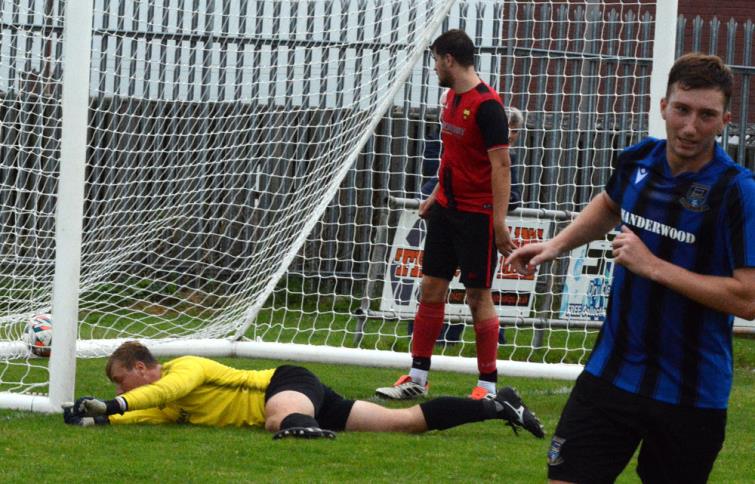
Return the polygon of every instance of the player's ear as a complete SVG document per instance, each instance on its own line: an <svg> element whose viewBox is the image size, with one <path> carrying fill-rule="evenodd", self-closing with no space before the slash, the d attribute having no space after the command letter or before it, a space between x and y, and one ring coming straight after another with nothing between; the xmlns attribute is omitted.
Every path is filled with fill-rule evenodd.
<svg viewBox="0 0 755 484"><path fill-rule="evenodd" d="M726 125L730 123L732 118L732 115L730 111L726 110L723 115L723 124Z"/></svg>
<svg viewBox="0 0 755 484"><path fill-rule="evenodd" d="M665 111L668 105L668 102L665 96L660 101L660 105L661 115L664 120L666 119L666 115Z"/></svg>

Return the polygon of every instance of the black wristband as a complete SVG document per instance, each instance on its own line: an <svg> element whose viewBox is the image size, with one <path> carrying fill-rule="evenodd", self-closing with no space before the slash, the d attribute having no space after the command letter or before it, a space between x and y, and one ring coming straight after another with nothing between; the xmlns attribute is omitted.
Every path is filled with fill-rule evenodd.
<svg viewBox="0 0 755 484"><path fill-rule="evenodd" d="M98 417L94 417L94 421L95 425L106 425L110 424L109 419L107 416L96 416Z"/></svg>
<svg viewBox="0 0 755 484"><path fill-rule="evenodd" d="M124 410L121 405L118 399L106 400L106 415L112 415L117 413L119 414L123 414Z"/></svg>

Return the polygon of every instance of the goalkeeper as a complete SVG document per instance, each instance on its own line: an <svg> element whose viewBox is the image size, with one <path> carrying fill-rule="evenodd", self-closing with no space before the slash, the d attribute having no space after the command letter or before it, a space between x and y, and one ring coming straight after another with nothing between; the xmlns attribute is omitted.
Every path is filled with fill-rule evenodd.
<svg viewBox="0 0 755 484"><path fill-rule="evenodd" d="M194 356L184 356L159 364L146 346L131 340L117 348L107 362L106 373L115 386L118 397L105 401L90 397L79 398L74 405L64 408L64 421L69 424L78 425L147 423L152 424L183 423L212 426L263 426L277 438L288 437L312 438L317 437L334 438L337 431L377 431L418 433L430 430L441 430L468 423L501 418L514 428L523 427L541 439L544 434L539 421L524 405L513 389L505 388L494 398L479 400L450 397L437 398L409 408L391 409L369 402L345 399L319 381L316 376L304 368L286 365L266 370L238 370L208 359Z"/></svg>

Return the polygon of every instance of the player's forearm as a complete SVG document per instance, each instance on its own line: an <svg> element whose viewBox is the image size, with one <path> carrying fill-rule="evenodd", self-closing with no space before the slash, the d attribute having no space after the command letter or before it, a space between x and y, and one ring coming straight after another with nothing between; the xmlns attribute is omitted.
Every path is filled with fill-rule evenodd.
<svg viewBox="0 0 755 484"><path fill-rule="evenodd" d="M114 425L137 424L157 424L174 423L175 420L171 418L168 414L156 408L140 410L127 412L122 415L113 415L109 417L109 423Z"/></svg>
<svg viewBox="0 0 755 484"><path fill-rule="evenodd" d="M505 221L508 213L508 208L511 189L511 176L510 159L508 149L504 148L490 152L491 166L491 186L493 202L493 212L494 220L499 221Z"/></svg>
<svg viewBox="0 0 755 484"><path fill-rule="evenodd" d="M146 385L130 391L121 396L126 402L129 410L140 410L162 406L178 398L177 392L163 384L156 384Z"/></svg>
<svg viewBox="0 0 755 484"><path fill-rule="evenodd" d="M426 200L430 201L432 204L435 201L437 194L439 190L440 184L436 183L432 191Z"/></svg>
<svg viewBox="0 0 755 484"><path fill-rule="evenodd" d="M755 269L742 269L735 271L735 277L725 277L699 274L685 269L665 260L658 258L649 270L648 278L694 301L714 310L749 320L755 319Z"/></svg>
<svg viewBox="0 0 755 484"><path fill-rule="evenodd" d="M435 204L436 200L436 196L438 192L439 188L439 183L436 183L435 187L429 196L425 200L421 201L418 211L418 215L422 218L426 218L428 214L431 207Z"/></svg>
<svg viewBox="0 0 755 484"><path fill-rule="evenodd" d="M183 397L200 385L203 379L203 375L201 368L197 368L191 365L185 365L185 366L174 369L172 373L163 376L161 379L154 383L142 386L121 395L127 402L129 410L146 409L156 407L163 407L168 403Z"/></svg>
<svg viewBox="0 0 755 484"><path fill-rule="evenodd" d="M580 213L574 221L549 242L561 253L565 252L594 240L602 238L620 222L620 216L616 205L605 192L600 192Z"/></svg>

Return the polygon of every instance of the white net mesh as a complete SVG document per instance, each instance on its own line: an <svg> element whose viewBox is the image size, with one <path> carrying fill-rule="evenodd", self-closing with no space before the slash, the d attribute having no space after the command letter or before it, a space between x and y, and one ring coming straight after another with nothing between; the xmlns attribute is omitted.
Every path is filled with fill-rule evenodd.
<svg viewBox="0 0 755 484"><path fill-rule="evenodd" d="M60 127L60 100L62 11L56 5L41 9L23 2L0 2L1 33L0 38L0 172L0 264L2 268L0 287L0 343L4 350L0 365L0 391L29 392L46 392L48 381L47 358L32 358L23 340L27 322L34 314L49 312L54 271L55 243L55 215Z"/></svg>
<svg viewBox="0 0 755 484"><path fill-rule="evenodd" d="M479 46L478 73L501 93L506 105L518 107L526 114L513 165L525 211L509 220L521 237L544 238L558 229L552 211L577 210L604 186L615 151L639 139L647 124L653 3L645 1L450 2L427 0L311 0L154 0L95 0L91 55L89 127L81 278L79 340L241 337L269 342L406 351L417 277L397 282L391 278L399 224L415 227L413 218L389 199L418 199L425 165L432 162L440 93L426 45L439 31L432 21L453 4L441 28L463 28ZM55 253L55 211L60 132L63 1L14 0L1 2L0 79L0 214L3 311L0 315L0 340L6 349L0 362L0 391L30 392L46 382L46 360L31 357L20 340L26 319L36 312L49 312ZM500 308L506 333L499 358L538 362L582 362L595 330L561 310L569 261L565 258L526 281L501 268ZM474 355L473 334L453 330L437 354ZM572 287L575 311L580 295L596 296L594 286ZM448 321L463 324L462 309Z"/></svg>
<svg viewBox="0 0 755 484"><path fill-rule="evenodd" d="M479 48L477 70L481 78L500 91L504 104L522 110L525 120L513 150L515 182L522 197L521 209L509 217L509 226L523 244L552 236L606 184L616 151L639 140L647 131L654 5L649 2L456 2L442 28L463 28ZM326 212L257 321L252 334L265 340L341 346L400 351L407 351L419 289L423 227L402 198L419 199L433 179L432 159L437 157L438 109L440 94L428 52L422 65L417 66L342 187L338 197ZM543 363L584 363L604 313L612 266L603 244L597 243L541 268L538 276L527 281L500 264L494 290L502 325L499 359ZM453 281L446 310L447 324L436 348L435 355L474 356L475 344L460 283Z"/></svg>

